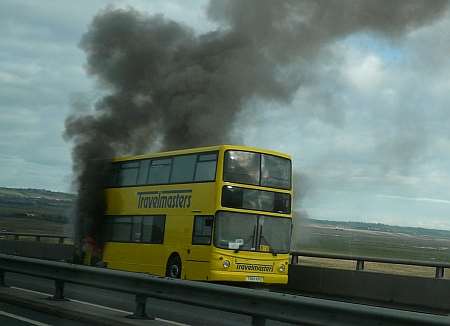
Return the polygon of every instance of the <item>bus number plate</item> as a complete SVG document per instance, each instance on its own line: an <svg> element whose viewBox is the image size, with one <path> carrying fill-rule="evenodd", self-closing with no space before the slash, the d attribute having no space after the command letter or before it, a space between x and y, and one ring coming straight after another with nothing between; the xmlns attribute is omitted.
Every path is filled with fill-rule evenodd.
<svg viewBox="0 0 450 326"><path fill-rule="evenodd" d="M262 282L264 281L263 277L259 276L247 276L246 279L247 281L252 282Z"/></svg>

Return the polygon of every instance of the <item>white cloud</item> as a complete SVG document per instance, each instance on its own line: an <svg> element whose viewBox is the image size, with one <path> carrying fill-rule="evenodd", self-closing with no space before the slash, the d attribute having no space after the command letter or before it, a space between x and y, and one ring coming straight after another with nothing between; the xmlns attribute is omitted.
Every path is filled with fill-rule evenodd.
<svg viewBox="0 0 450 326"><path fill-rule="evenodd" d="M373 91L377 91L383 86L384 76L384 66L381 58L374 54L370 54L362 58L354 57L350 58L344 67L344 73L349 80L352 85L358 89L366 92Z"/></svg>
<svg viewBox="0 0 450 326"><path fill-rule="evenodd" d="M424 202L438 204L450 204L450 200L444 199L435 198L417 197L409 197L394 195L387 195L379 194L381 195L377 195L377 197L397 200L403 200L419 202Z"/></svg>

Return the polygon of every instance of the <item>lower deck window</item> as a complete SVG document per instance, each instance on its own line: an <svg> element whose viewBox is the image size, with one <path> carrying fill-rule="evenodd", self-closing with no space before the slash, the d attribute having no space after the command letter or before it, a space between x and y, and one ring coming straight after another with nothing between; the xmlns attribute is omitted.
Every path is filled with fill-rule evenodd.
<svg viewBox="0 0 450 326"><path fill-rule="evenodd" d="M105 240L109 242L122 242L145 243L159 244L163 243L164 239L165 219L165 215L153 215L151 216L110 216L106 217L105 230Z"/></svg>
<svg viewBox="0 0 450 326"><path fill-rule="evenodd" d="M197 245L207 245L211 244L212 231L213 227L213 222L214 216L195 216L194 220L193 233L192 244Z"/></svg>

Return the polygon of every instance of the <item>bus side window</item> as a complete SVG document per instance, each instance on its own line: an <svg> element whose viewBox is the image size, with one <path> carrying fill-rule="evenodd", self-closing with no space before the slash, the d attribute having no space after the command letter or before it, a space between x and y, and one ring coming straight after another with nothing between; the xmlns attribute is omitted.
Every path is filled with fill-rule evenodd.
<svg viewBox="0 0 450 326"><path fill-rule="evenodd" d="M112 241L113 231L113 217L106 217L107 219L104 225L103 234L103 239L106 241Z"/></svg>
<svg viewBox="0 0 450 326"><path fill-rule="evenodd" d="M118 185L118 180L120 169L120 163L115 163L110 166L108 171L107 186L110 187L117 187Z"/></svg>
<svg viewBox="0 0 450 326"><path fill-rule="evenodd" d="M138 176L137 184L139 185L143 185L147 183L147 178L149 169L150 161L149 159L140 161L140 166Z"/></svg>
<svg viewBox="0 0 450 326"><path fill-rule="evenodd" d="M131 239L132 242L141 242L142 234L142 217L140 216L134 216L132 219L133 223Z"/></svg>
<svg viewBox="0 0 450 326"><path fill-rule="evenodd" d="M195 216L194 221L193 231L192 244L207 245L211 244L211 240L213 225L213 216Z"/></svg>
<svg viewBox="0 0 450 326"><path fill-rule="evenodd" d="M111 241L116 242L129 242L131 237L132 225L132 221L130 217L124 217L116 216L118 217L114 217L112 228Z"/></svg>
<svg viewBox="0 0 450 326"><path fill-rule="evenodd" d="M214 181L215 179L217 160L217 154L202 154L198 155L194 181L200 182L205 181Z"/></svg>
<svg viewBox="0 0 450 326"><path fill-rule="evenodd" d="M197 155L186 155L174 157L173 162L173 168L170 183L183 183L192 182L194 177L195 166L197 159Z"/></svg>
<svg viewBox="0 0 450 326"><path fill-rule="evenodd" d="M139 167L140 162L128 162L126 163L122 163L120 168L119 179L119 186L132 186L136 185Z"/></svg>
<svg viewBox="0 0 450 326"><path fill-rule="evenodd" d="M172 162L171 158L167 159L155 159L151 161L151 164L149 174L149 178L148 183L151 184L167 184L169 181L170 174Z"/></svg>
<svg viewBox="0 0 450 326"><path fill-rule="evenodd" d="M142 229L142 242L156 244L162 244L164 240L165 219L165 215L159 215L157 216L143 216L142 219L143 224Z"/></svg>

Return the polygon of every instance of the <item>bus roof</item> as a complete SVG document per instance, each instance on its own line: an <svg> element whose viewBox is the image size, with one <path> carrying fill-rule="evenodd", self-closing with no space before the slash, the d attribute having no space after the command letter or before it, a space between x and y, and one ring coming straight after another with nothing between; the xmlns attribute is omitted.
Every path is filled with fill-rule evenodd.
<svg viewBox="0 0 450 326"><path fill-rule="evenodd" d="M291 159L290 155L276 151L259 148L255 147L239 145L215 145L217 146L201 147L169 151L150 153L141 155L133 156L127 156L114 158L113 162L125 161L141 159L160 157L180 155L187 154L203 152L225 150L238 150L254 152L263 153L286 158Z"/></svg>

